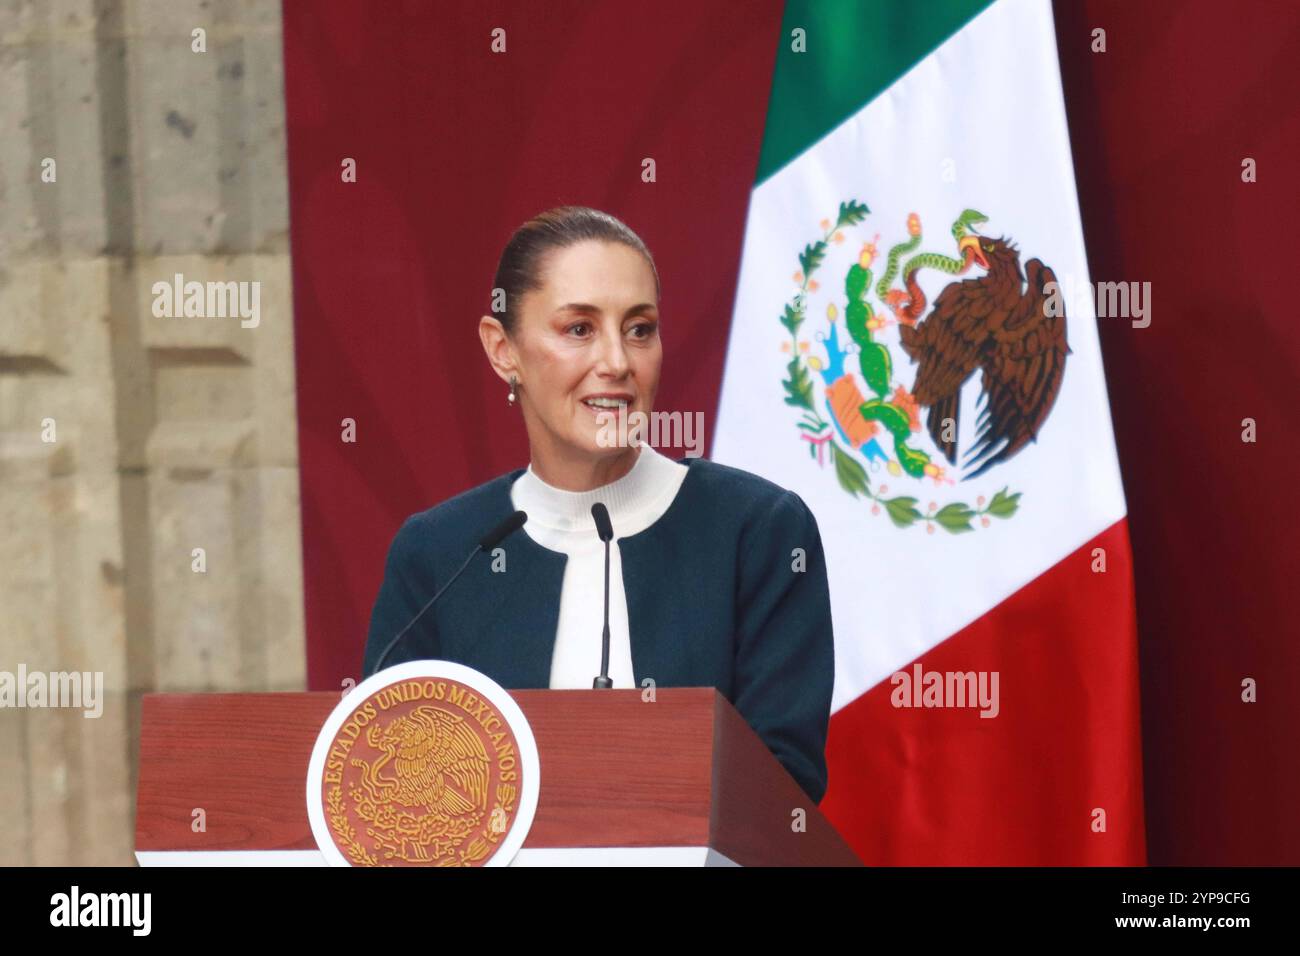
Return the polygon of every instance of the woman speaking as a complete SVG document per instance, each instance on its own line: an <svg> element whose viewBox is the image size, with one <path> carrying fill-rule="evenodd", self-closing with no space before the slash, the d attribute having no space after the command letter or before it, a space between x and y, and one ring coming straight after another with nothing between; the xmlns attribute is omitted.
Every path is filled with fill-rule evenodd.
<svg viewBox="0 0 1300 956"><path fill-rule="evenodd" d="M363 673L405 660L437 657L473 667L507 688L591 688L602 667L606 551L592 506L604 505L614 537L609 547L609 677L614 688L713 686L728 698L814 802L826 789L825 747L834 673L832 623L823 550L815 518L799 496L753 474L700 458L670 459L642 441L634 423L629 441L610 440L629 431L609 424L650 421L662 366L658 274L647 247L626 225L602 211L570 206L547 211L519 227L505 247L495 277L494 313L479 320L480 340L494 371L509 387L507 400L521 411L529 440L530 463L408 518L394 537L369 627ZM527 513L525 525L465 562L487 532L516 510ZM432 596L463 567L460 578L422 615Z"/></svg>

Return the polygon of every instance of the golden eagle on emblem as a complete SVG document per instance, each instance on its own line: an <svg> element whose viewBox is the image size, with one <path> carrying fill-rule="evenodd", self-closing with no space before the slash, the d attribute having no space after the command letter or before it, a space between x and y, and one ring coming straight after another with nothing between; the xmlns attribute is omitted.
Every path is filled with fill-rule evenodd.
<svg viewBox="0 0 1300 956"><path fill-rule="evenodd" d="M370 764L353 760L361 769L361 782L377 806L391 802L407 808L422 808L439 817L453 818L475 810L485 811L489 778L489 761L481 739L464 719L433 706L423 705L383 726L372 724L366 734L366 743L383 754ZM389 763L395 776L384 776L382 772Z"/></svg>
<svg viewBox="0 0 1300 956"><path fill-rule="evenodd" d="M950 464L956 464L956 438L962 386L976 370L982 373L981 411L974 446L967 450L963 467L979 467L965 478L973 478L1017 454L1027 443L1035 440L1060 391L1068 353L1064 308L1048 309L1057 281L1052 270L1035 257L1026 263L1027 283L1021 270L1018 249L1004 240L979 236L976 262L988 268L985 275L949 284L940 293L929 316L915 325L899 324L902 349L919 365L912 392L920 406L928 406L927 429ZM945 419L952 419L952 429L944 429Z"/></svg>

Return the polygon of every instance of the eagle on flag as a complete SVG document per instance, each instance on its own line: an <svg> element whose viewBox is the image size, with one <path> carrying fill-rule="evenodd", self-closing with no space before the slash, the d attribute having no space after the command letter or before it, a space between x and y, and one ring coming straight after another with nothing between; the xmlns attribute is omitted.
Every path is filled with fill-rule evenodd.
<svg viewBox="0 0 1300 956"><path fill-rule="evenodd" d="M939 295L929 316L915 325L899 324L902 349L919 365L912 391L915 401L928 408L927 430L950 464L956 463L961 387L977 369L983 373L975 445L967 451L963 467L979 467L964 478L973 478L1017 454L1026 444L1035 440L1061 389L1067 355L1066 318L1053 271L1036 257L1026 263L1027 287L1017 248L1003 238L977 237L986 275L949 284Z"/></svg>

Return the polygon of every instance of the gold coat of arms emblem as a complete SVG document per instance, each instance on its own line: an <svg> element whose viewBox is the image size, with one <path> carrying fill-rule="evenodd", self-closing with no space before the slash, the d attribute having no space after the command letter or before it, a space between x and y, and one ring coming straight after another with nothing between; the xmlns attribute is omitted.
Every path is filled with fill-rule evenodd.
<svg viewBox="0 0 1300 956"><path fill-rule="evenodd" d="M330 862L356 866L477 866L492 862L508 847L507 863L521 843L536 804L537 764L535 744L519 709L504 691L480 673L442 660L405 663L375 675L349 693L335 710L318 739L309 776L309 810L318 841Z"/></svg>

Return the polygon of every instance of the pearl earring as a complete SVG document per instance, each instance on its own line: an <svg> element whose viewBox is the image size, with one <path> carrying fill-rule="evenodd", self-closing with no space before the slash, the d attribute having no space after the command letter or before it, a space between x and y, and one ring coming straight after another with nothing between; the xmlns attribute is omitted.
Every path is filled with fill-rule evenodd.
<svg viewBox="0 0 1300 956"><path fill-rule="evenodd" d="M511 389L508 398L508 403L513 407L516 401L516 393L517 377L512 374L510 383L511 385Z"/></svg>

